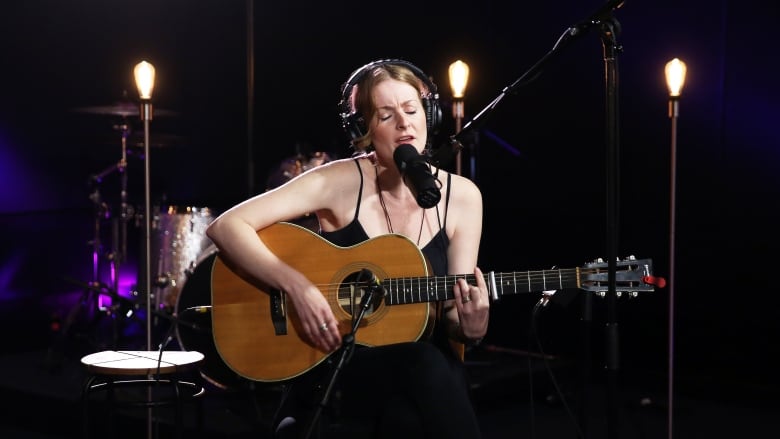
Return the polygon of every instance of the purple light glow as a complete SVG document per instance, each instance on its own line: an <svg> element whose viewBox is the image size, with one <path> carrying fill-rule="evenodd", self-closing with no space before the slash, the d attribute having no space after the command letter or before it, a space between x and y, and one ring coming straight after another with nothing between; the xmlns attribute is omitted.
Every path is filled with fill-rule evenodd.
<svg viewBox="0 0 780 439"><path fill-rule="evenodd" d="M51 202L45 189L49 182L49 177L40 171L40 166L35 166L35 157L29 156L31 149L12 140L4 131L0 129L0 213L16 213L20 212L47 209L51 207Z"/></svg>
<svg viewBox="0 0 780 439"><path fill-rule="evenodd" d="M124 264L119 269L119 275L117 283L117 294L121 297L127 299L132 302L145 299L141 297L137 297L134 293L137 287L138 281L138 272L137 267L133 264ZM99 307L102 309L108 309L112 304L112 299L110 295L105 294L101 294L99 298ZM114 271L113 267L111 267L110 271Z"/></svg>

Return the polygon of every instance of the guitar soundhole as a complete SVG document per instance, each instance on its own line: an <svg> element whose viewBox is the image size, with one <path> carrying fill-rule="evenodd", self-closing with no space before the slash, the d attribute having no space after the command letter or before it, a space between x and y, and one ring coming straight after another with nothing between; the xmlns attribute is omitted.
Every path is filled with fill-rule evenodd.
<svg viewBox="0 0 780 439"><path fill-rule="evenodd" d="M363 300L371 300L367 307L363 317L366 318L378 310L381 304L381 298L375 298L372 300L367 283L359 280L360 272L353 272L344 278L338 287L337 298L338 304L341 309L348 314L355 317L360 313L361 306L363 306Z"/></svg>

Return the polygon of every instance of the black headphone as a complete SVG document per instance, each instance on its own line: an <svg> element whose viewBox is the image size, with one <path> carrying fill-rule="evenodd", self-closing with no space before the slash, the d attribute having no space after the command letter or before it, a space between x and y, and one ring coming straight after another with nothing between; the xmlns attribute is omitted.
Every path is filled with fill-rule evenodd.
<svg viewBox="0 0 780 439"><path fill-rule="evenodd" d="M339 106L340 116L343 128L353 141L364 136L367 132L366 122L362 115L357 112L352 113L351 102L351 96L353 88L367 73L377 66L388 65L400 65L408 68L425 84L428 90L428 95L421 98L424 107L428 132L428 144L430 145L433 137L437 131L442 119L442 114L437 87L423 71L409 62L399 59L384 59L371 62L354 71L343 86Z"/></svg>

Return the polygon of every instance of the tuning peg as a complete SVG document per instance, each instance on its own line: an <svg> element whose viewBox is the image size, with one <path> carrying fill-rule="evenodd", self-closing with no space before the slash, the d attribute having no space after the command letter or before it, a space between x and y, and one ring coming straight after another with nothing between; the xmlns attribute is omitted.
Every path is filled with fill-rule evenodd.
<svg viewBox="0 0 780 439"><path fill-rule="evenodd" d="M658 277L650 275L646 275L642 277L642 279L646 284L653 285L659 288L663 288L666 286L666 282L665 278L661 277Z"/></svg>

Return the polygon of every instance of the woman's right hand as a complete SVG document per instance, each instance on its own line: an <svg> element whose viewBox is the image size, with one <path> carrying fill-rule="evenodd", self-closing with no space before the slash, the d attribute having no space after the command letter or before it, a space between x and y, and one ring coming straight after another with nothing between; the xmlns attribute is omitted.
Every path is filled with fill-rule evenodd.
<svg viewBox="0 0 780 439"><path fill-rule="evenodd" d="M341 336L340 329L330 306L321 291L313 284L305 289L294 294L288 293L299 319L303 334L299 334L309 343L325 353L332 352L341 346Z"/></svg>

